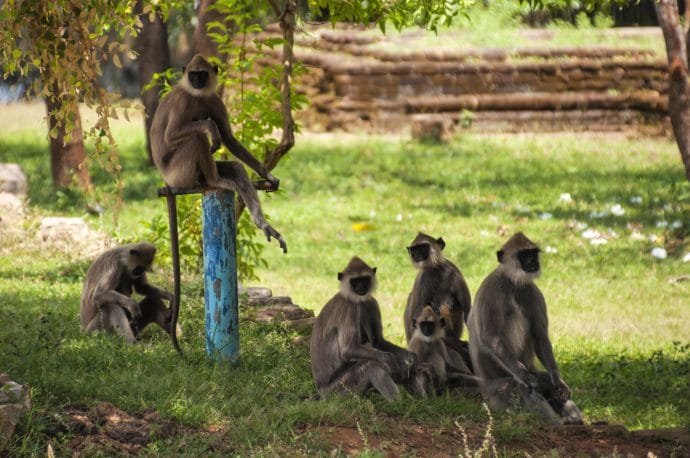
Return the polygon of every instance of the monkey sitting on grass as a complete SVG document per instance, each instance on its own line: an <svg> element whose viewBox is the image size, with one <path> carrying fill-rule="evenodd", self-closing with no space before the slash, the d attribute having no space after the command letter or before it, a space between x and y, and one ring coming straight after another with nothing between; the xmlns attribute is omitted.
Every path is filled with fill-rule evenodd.
<svg viewBox="0 0 690 458"><path fill-rule="evenodd" d="M310 342L311 367L317 389L323 397L334 393L351 392L359 395L375 389L387 399L396 399L399 395L398 383L407 386L414 392L425 396L431 379L430 374L418 365L414 354L388 341L383 337L381 315L378 303L372 295L376 282L376 270L355 255L338 277L341 290L329 300L316 319Z"/></svg>
<svg viewBox="0 0 690 458"><path fill-rule="evenodd" d="M149 323L156 323L170 334L170 309L163 304L163 299L172 302L174 296L169 292L155 286L148 282L145 272L150 272L156 250L154 246L145 242L119 246L105 251L94 261L88 270L84 282L80 306L81 327L88 333L101 330L111 333L116 333L125 338L128 343L135 343L138 335ZM134 291L144 296L139 302L131 297Z"/></svg>
<svg viewBox="0 0 690 458"><path fill-rule="evenodd" d="M482 393L490 407L500 409L523 407L550 421L571 424L583 424L582 414L571 399L571 390L561 377L548 334L547 308L544 297L534 281L540 275L539 247L519 231L510 238L497 253L499 265L482 283L477 293L468 321L470 334L469 349L476 374L481 378L480 386ZM536 358L542 363L547 372L536 370Z"/></svg>

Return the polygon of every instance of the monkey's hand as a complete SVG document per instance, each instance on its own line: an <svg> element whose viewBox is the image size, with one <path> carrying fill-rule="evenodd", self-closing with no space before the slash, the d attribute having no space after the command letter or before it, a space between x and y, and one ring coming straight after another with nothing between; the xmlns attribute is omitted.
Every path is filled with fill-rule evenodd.
<svg viewBox="0 0 690 458"><path fill-rule="evenodd" d="M563 379L559 377L556 384L555 385L558 389L559 390L561 399L564 401L571 399L572 395L572 392L568 385L565 383Z"/></svg>
<svg viewBox="0 0 690 458"><path fill-rule="evenodd" d="M172 304L174 300L174 295L171 293L167 291L162 291L161 295L162 299L166 300L170 303Z"/></svg>
<svg viewBox="0 0 690 458"><path fill-rule="evenodd" d="M211 140L210 148L210 152L213 153L219 149L221 145L221 137L216 123L209 119L208 129Z"/></svg>
<svg viewBox="0 0 690 458"><path fill-rule="evenodd" d="M270 173L267 173L267 174L265 178L270 184L270 188L266 190L268 191L266 192L273 192L278 191L280 182L281 181Z"/></svg>

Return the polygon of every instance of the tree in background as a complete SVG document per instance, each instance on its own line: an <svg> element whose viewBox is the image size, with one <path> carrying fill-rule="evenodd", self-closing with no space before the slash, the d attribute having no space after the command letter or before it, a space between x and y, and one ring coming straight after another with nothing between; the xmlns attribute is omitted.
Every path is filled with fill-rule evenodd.
<svg viewBox="0 0 690 458"><path fill-rule="evenodd" d="M102 63L111 59L117 67L121 66L120 54L128 51L127 46L111 39L111 35L121 38L128 32L135 33L133 28L135 21L129 2L113 0L51 0L19 1L7 0L0 9L0 56L6 76L15 73L25 76L32 72L39 75L29 90L30 95L45 97L48 114L53 181L56 186L76 185L89 190L91 183L86 163L78 104L81 100L96 110L97 121L84 132L94 140L95 156L108 171L115 175L119 173L116 146L110 130L109 118L114 115L117 97L97 85Z"/></svg>
<svg viewBox="0 0 690 458"><path fill-rule="evenodd" d="M686 20L685 31L681 25L678 4L676 0L658 0L655 4L658 20L662 30L666 46L669 69L669 113L673 131L685 169L687 179L690 180L690 86L688 82L688 38L690 34L690 25Z"/></svg>
<svg viewBox="0 0 690 458"><path fill-rule="evenodd" d="M139 17L141 26L136 45L138 69L138 78L141 90L141 97L144 108L146 147L150 165L153 164L149 136L152 121L159 102L159 98L162 88L162 82L153 79L156 73L163 73L171 66L170 51L168 43L168 32L166 18L168 11L149 3L145 5L143 0L138 0L134 11Z"/></svg>

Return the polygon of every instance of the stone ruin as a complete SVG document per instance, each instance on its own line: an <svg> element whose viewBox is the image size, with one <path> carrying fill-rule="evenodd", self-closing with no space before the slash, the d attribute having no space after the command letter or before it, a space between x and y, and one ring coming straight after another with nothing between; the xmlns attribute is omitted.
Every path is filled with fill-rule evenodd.
<svg viewBox="0 0 690 458"><path fill-rule="evenodd" d="M0 452L6 449L13 437L16 427L22 416L31 408L30 389L28 386L17 383L11 380L7 374L0 373Z"/></svg>
<svg viewBox="0 0 690 458"><path fill-rule="evenodd" d="M297 345L308 345L310 334L316 319L312 310L308 310L294 304L289 296L273 296L272 292L269 288L261 287L250 287L248 288L241 288L239 296L240 303L249 313L249 319L261 323L282 323L289 328L297 331L300 335L294 339L293 343Z"/></svg>
<svg viewBox="0 0 690 458"><path fill-rule="evenodd" d="M37 222L34 240L42 245L64 250L88 257L93 257L113 244L106 235L98 231L92 230L81 217L41 217ZM7 239L17 243L27 242L27 232L33 232L32 224L27 224L27 195L28 185L26 176L18 164L6 163L0 163L0 231Z"/></svg>
<svg viewBox="0 0 690 458"><path fill-rule="evenodd" d="M650 50L607 46L577 47L531 47L507 49L466 49L450 46L448 37L434 49L414 50L413 33L390 37L357 28L308 27L305 34L296 34L295 58L306 66L306 74L299 76L295 88L306 95L313 104L298 116L307 127L314 130L330 130L393 132L410 129L415 136L442 136L454 131L616 131L644 128L657 132L667 125L668 86L666 59ZM648 34L655 31L629 29L605 32ZM276 33L270 26L266 33Z"/></svg>

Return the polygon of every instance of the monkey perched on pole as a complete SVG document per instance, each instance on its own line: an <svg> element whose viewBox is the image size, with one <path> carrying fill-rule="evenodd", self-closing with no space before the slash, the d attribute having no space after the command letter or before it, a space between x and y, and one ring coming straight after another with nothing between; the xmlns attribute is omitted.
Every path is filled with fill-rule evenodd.
<svg viewBox="0 0 690 458"><path fill-rule="evenodd" d="M223 143L230 152L271 184L273 192L279 188L279 181L233 136L229 122L226 108L216 92L218 67L211 65L203 56L196 54L184 69L182 79L161 101L154 115L150 135L153 162L161 173L166 184L171 187L188 188L204 185L236 191L249 210L253 222L262 230L269 241L274 238L278 241L283 251L287 253L287 246L281 235L265 220L256 191L241 163L233 161L215 161L212 155Z"/></svg>
<svg viewBox="0 0 690 458"><path fill-rule="evenodd" d="M475 372L481 378L480 387L483 395L492 408L505 409L515 406L524 407L548 420L565 423L583 423L582 415L571 399L571 390L562 379L553 352L548 333L548 320L545 298L533 281L540 275L539 248L522 233L518 232L510 238L497 253L499 265L482 283L477 293L468 322L470 334L469 348ZM536 356L548 372L538 371L535 366Z"/></svg>

